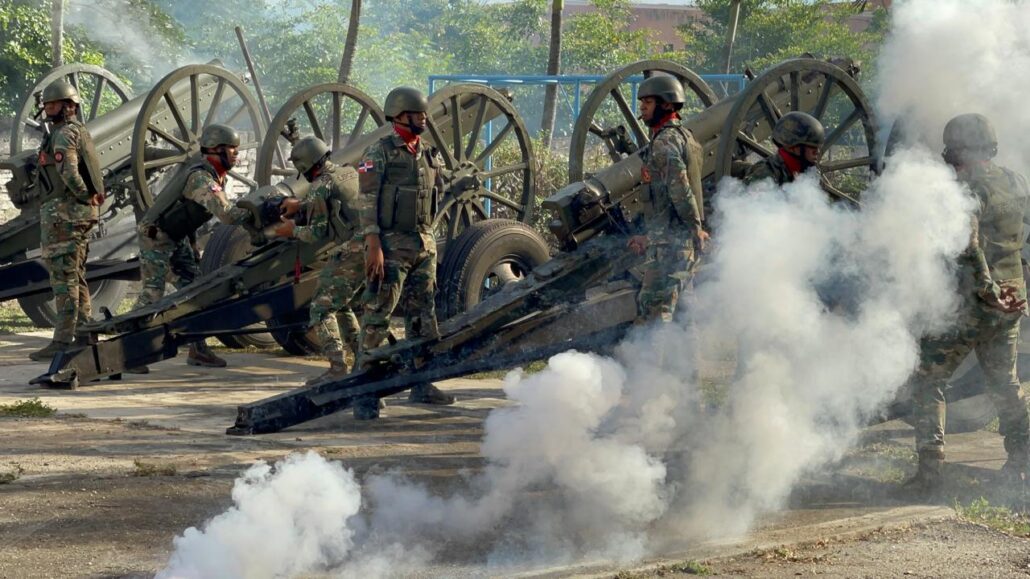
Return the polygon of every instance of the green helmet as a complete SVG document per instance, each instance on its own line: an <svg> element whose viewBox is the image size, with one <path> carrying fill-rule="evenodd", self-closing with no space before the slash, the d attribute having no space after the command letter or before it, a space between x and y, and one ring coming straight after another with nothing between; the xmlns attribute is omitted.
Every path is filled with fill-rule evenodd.
<svg viewBox="0 0 1030 579"><path fill-rule="evenodd" d="M199 145L203 148L212 149L222 145L227 145L237 147L240 145L240 138L238 133L233 127L222 124L213 124L204 128L199 140Z"/></svg>
<svg viewBox="0 0 1030 579"><path fill-rule="evenodd" d="M305 136L297 141L292 148L290 155L290 159L294 166L298 171L302 175L307 173L327 155L330 153L330 148L325 142L314 136Z"/></svg>
<svg viewBox="0 0 1030 579"><path fill-rule="evenodd" d="M776 124L772 133L772 141L781 147L790 147L802 145L818 148L822 146L825 138L825 131L821 122L813 116L805 112L794 111L783 115Z"/></svg>
<svg viewBox="0 0 1030 579"><path fill-rule="evenodd" d="M980 114L970 113L957 116L950 120L944 128L943 139L946 148L953 151L981 152L985 159L993 158L997 152L997 136L994 128L988 119Z"/></svg>
<svg viewBox="0 0 1030 579"><path fill-rule="evenodd" d="M682 105L685 101L685 94L682 85L678 79L672 76L666 75L655 75L643 81L638 87L637 96L638 100L647 97L654 97L659 98L668 103Z"/></svg>
<svg viewBox="0 0 1030 579"><path fill-rule="evenodd" d="M428 112L428 101L424 94L417 89L410 87L398 87L390 91L385 100L384 107L384 113L387 120L392 120L397 116L405 112Z"/></svg>
<svg viewBox="0 0 1030 579"><path fill-rule="evenodd" d="M44 104L49 102L65 100L69 100L76 104L80 104L80 98L77 90L71 83L62 79L52 83L45 88L42 94L42 101Z"/></svg>

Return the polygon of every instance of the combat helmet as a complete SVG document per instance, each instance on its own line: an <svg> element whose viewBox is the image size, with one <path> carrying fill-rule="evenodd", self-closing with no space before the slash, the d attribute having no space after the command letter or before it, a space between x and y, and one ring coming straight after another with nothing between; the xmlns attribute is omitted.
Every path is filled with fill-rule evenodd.
<svg viewBox="0 0 1030 579"><path fill-rule="evenodd" d="M326 156L330 153L330 148L325 142L314 136L305 136L297 141L292 148L290 155L290 160L301 175L306 174Z"/></svg>
<svg viewBox="0 0 1030 579"><path fill-rule="evenodd" d="M771 136L773 142L784 148L802 145L818 148L822 146L825 138L825 131L821 122L810 114L798 111L794 111L786 114L777 121Z"/></svg>
<svg viewBox="0 0 1030 579"><path fill-rule="evenodd" d="M682 105L685 101L685 94L682 85L678 79L672 76L666 75L655 75L645 80L639 85L637 93L637 100L641 99L645 97L652 97L659 98L668 103Z"/></svg>
<svg viewBox="0 0 1030 579"><path fill-rule="evenodd" d="M989 120L985 116L975 113L961 114L953 118L946 124L943 134L944 145L949 152L955 152L962 151L965 155L972 154L984 160L992 158L997 154L997 136L994 128Z"/></svg>
<svg viewBox="0 0 1030 579"><path fill-rule="evenodd" d="M41 100L44 104L49 102L65 100L69 100L76 104L80 104L80 98L77 89L68 81L62 79L54 82L47 86L43 91Z"/></svg>
<svg viewBox="0 0 1030 579"><path fill-rule="evenodd" d="M393 88L387 96L384 105L384 114L387 120L391 121L397 116L405 112L428 112L428 101L426 97L420 90L410 87L402 87Z"/></svg>
<svg viewBox="0 0 1030 579"><path fill-rule="evenodd" d="M240 137L237 131L233 127L222 124L212 124L204 128L199 140L199 144L202 148L211 149L224 145L238 147L240 144Z"/></svg>

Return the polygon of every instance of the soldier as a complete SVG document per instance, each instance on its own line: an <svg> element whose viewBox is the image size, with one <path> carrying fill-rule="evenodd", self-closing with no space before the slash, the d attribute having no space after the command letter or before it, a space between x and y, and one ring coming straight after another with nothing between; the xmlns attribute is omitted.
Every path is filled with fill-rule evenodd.
<svg viewBox="0 0 1030 579"><path fill-rule="evenodd" d="M775 125L772 135L772 140L778 147L778 151L769 157L750 166L742 179L748 185L764 179L771 178L780 186L794 181L796 176L817 165L820 155L825 133L824 128L820 121L810 114L796 111L785 114Z"/></svg>
<svg viewBox="0 0 1030 579"><path fill-rule="evenodd" d="M638 299L641 321L650 321L671 316L679 294L680 277L689 274L696 260L696 251L702 251L708 238L702 226L700 209L701 175L701 148L690 132L682 126L678 112L685 101L683 88L677 78L662 75L648 78L638 88L641 118L651 129L651 142L641 153L644 162L641 178L646 187L642 223L645 233L631 236L627 247L638 255L648 255Z"/></svg>
<svg viewBox="0 0 1030 579"><path fill-rule="evenodd" d="M964 114L950 120L944 128L944 160L955 169L959 180L967 186L978 202L969 247L959 260L958 287L963 299L957 324L946 335L924 337L921 346L921 364L912 381L915 439L919 459L917 474L904 484L907 489L922 494L931 494L939 489L944 458L945 406L944 390L946 381L970 351L975 351L984 372L987 392L998 412L1008 458L1002 472L1011 478L1022 479L1027 475L1030 440L1030 419L1017 375L1016 363L1020 321L1026 310L1026 292L1020 254L1023 243L1023 220L1030 193L1025 177L991 162L997 151L997 138L989 121L980 114Z"/></svg>
<svg viewBox="0 0 1030 579"><path fill-rule="evenodd" d="M442 183L440 172L443 162L438 153L424 144L419 136L427 127L428 102L423 94L415 88L397 87L385 99L384 114L393 123L394 133L379 140L367 149L358 168L360 189L363 200L360 218L361 232L364 238L367 287L364 299L362 352L378 347L388 335L390 317L404 294L406 337L438 337L434 300L437 255L433 224ZM455 400L431 384L421 384L411 389L409 401L430 404L451 404ZM359 419L378 418L378 407L373 398L355 403L354 414Z"/></svg>
<svg viewBox="0 0 1030 579"><path fill-rule="evenodd" d="M174 182L160 195L140 220L138 228L140 249L141 289L134 308L142 308L162 298L170 270L179 276L177 286L184 286L188 281L181 271L197 272L196 255L193 246L197 230L214 216L225 224L244 224L253 221L250 210L231 206L224 193L225 175L236 165L240 140L236 130L227 125L213 124L203 129L199 142L203 158L190 168L181 184ZM187 363L194 366L221 367L227 366L225 360L215 355L202 339L190 346ZM146 373L146 367L132 368L132 372ZM176 272L173 257L178 263Z"/></svg>
<svg viewBox="0 0 1030 579"><path fill-rule="evenodd" d="M43 90L42 99L46 116L52 125L40 146L38 164L42 192L41 215L41 245L42 257L49 273L56 304L56 316L53 339L46 347L29 355L35 361L47 360L85 337L75 334L79 325L87 323L91 316L91 304L88 286L84 278L90 232L98 221L98 210L105 198L99 161L89 132L75 117L80 101L77 91L70 83L60 79Z"/></svg>
<svg viewBox="0 0 1030 579"><path fill-rule="evenodd" d="M275 230L277 236L297 239L306 243L334 242L335 246L328 262L319 274L318 285L310 306L310 326L314 328L320 338L323 353L331 363L329 369L320 376L307 381L308 386L346 376L348 370L343 351L344 340L355 358L359 351L359 323L350 303L362 287L365 279L365 267L361 236L357 235L360 207L356 182L347 183L345 172L329 160L330 148L321 140L312 135L298 140L291 152L291 160L298 171L305 179L313 184L311 192L303 202L294 198L285 199L281 207L283 223ZM292 217L302 212L307 216L307 225L298 226Z"/></svg>

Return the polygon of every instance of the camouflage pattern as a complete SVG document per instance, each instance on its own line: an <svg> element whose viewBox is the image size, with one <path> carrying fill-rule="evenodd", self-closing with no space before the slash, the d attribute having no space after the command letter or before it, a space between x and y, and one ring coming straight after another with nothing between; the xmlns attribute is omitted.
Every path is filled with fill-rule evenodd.
<svg viewBox="0 0 1030 579"><path fill-rule="evenodd" d="M359 216L363 208L361 199L352 197L353 193L348 194L346 181L348 177L343 168L326 159L321 173L314 183L302 206L302 210L307 216L307 224L295 227L293 237L306 243L323 243L334 239L342 243L349 242L357 233ZM339 204L338 219L330 219L334 200Z"/></svg>
<svg viewBox="0 0 1030 579"><path fill-rule="evenodd" d="M925 337L921 344L921 365L913 379L913 412L917 449L923 454L943 457L945 422L945 383L970 351L975 352L986 377L986 389L999 414L1000 428L1009 457L1025 463L1030 442L1030 419L1018 378L1016 365L1021 313L1008 314L987 306L982 297L988 292L997 294L1001 288L1013 287L1020 297L1026 299L1026 290L1020 263L1023 228L1022 222L1030 193L1023 178L1001 167L988 163L958 172L960 180L966 183L979 201L979 209L974 218L974 236L966 253L959 260L959 286L963 301L958 322L946 335Z"/></svg>
<svg viewBox="0 0 1030 579"><path fill-rule="evenodd" d="M743 177L743 182L748 185L767 179L772 179L777 185L781 186L793 182L794 176L778 153L774 153L773 155L750 166Z"/></svg>
<svg viewBox="0 0 1030 579"><path fill-rule="evenodd" d="M379 140L367 149L359 166L359 174L362 203L360 217L361 237L378 234L383 248L385 275L383 280L375 284L368 284L363 299L365 307L362 323L365 333L362 349L378 347L388 333L390 317L403 298L406 315L406 337L429 337L438 335L435 304L437 253L435 236L430 225L421 224L415 232L390 231L380 225L380 193L385 185L387 164L390 155L412 156L403 141L395 136ZM424 172L432 168L425 165L442 166L442 159L420 141L416 149L413 166ZM442 190L442 182L438 171L433 170L431 176L424 176L436 191ZM417 176L411 176L411 181L418 181ZM435 156L432 160L422 157Z"/></svg>
<svg viewBox="0 0 1030 579"><path fill-rule="evenodd" d="M228 225L239 225L251 222L252 214L249 210L232 205L226 197L224 189L225 183L225 178L217 179L208 170L196 169L189 174L183 193L184 198L195 202L204 208L220 221ZM205 157L204 164L211 165Z"/></svg>
<svg viewBox="0 0 1030 579"><path fill-rule="evenodd" d="M55 297L57 318L55 322L54 342L72 343L77 326L88 321L92 313L88 286L85 280L85 264L88 254L88 238L98 219L98 209L90 204L92 194L79 170L79 159L91 154L90 138L84 126L74 120L55 124L50 134L42 143L39 154L41 170L47 171L53 180L59 179L45 195L40 209L41 229L41 254L50 275L51 287Z"/></svg>
<svg viewBox="0 0 1030 579"><path fill-rule="evenodd" d="M647 185L647 194L643 212L643 227L648 238L647 260L643 266L642 284L638 299L641 317L647 320L670 316L677 300L681 283L688 279L695 263L694 238L702 226L698 197L691 186L690 172L694 170L699 176L699 146L684 129L678 119L673 119L660 129L642 155L644 163L642 181Z"/></svg>

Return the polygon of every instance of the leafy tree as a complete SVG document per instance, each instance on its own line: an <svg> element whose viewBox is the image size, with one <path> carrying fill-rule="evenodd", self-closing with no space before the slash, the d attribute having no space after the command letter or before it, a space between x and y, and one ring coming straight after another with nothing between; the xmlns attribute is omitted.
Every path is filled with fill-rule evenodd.
<svg viewBox="0 0 1030 579"><path fill-rule="evenodd" d="M660 46L651 31L643 30L630 31L628 26L632 19L629 0L592 0L596 11L571 17L563 33L562 62L567 73L595 74L606 73L626 64L660 53Z"/></svg>

